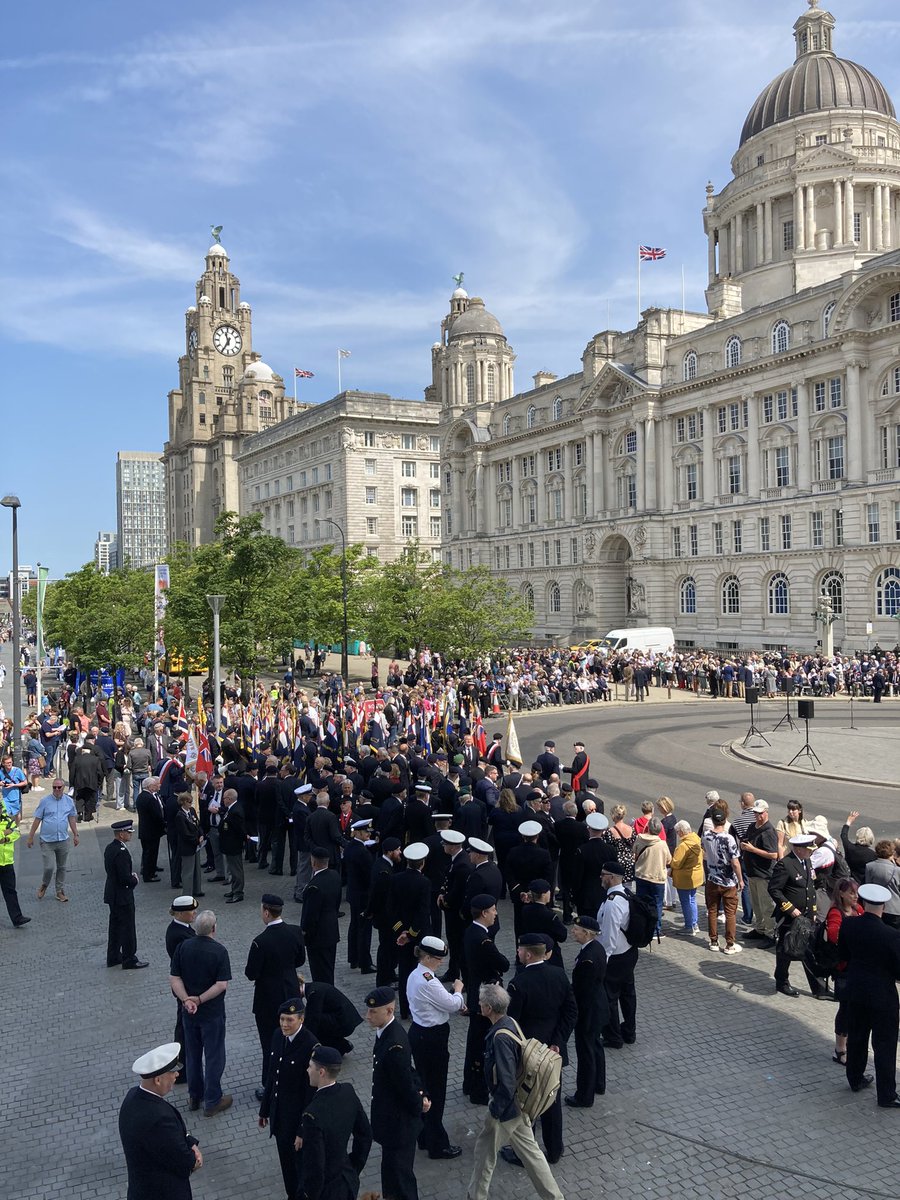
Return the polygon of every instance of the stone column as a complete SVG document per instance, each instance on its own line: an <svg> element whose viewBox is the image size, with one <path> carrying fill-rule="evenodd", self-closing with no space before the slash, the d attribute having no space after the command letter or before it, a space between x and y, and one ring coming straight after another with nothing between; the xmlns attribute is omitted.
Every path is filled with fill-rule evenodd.
<svg viewBox="0 0 900 1200"><path fill-rule="evenodd" d="M806 187L806 247L811 250L815 249L816 226L815 205L815 185L809 183Z"/></svg>
<svg viewBox="0 0 900 1200"><path fill-rule="evenodd" d="M773 261L773 248L776 241L774 235L773 218L773 205L771 197L767 197L764 203L764 261L767 263Z"/></svg>
<svg viewBox="0 0 900 1200"><path fill-rule="evenodd" d="M716 237L718 230L710 228L708 235L708 279L710 286L714 282L716 274Z"/></svg>
<svg viewBox="0 0 900 1200"><path fill-rule="evenodd" d="M564 506L565 521L572 521L574 517L574 456L571 443L563 445Z"/></svg>
<svg viewBox="0 0 900 1200"><path fill-rule="evenodd" d="M485 535L488 531L485 519L486 506L485 485L485 473L483 463L480 457L476 460L475 475L475 501L476 509L475 513L476 525L474 532L478 535Z"/></svg>
<svg viewBox="0 0 900 1200"><path fill-rule="evenodd" d="M743 212L738 212L733 219L734 239L734 274L741 274L744 268L743 259L743 227L744 221Z"/></svg>
<svg viewBox="0 0 900 1200"><path fill-rule="evenodd" d="M852 482L862 481L864 470L863 418L861 390L861 372L868 364L861 358L849 358L846 365L847 373L846 383L847 439L847 479Z"/></svg>
<svg viewBox="0 0 900 1200"><path fill-rule="evenodd" d="M852 179L846 179L845 184L844 207L845 229L846 227L845 240L846 244L851 245L854 243L854 225L855 207L854 184Z"/></svg>
<svg viewBox="0 0 900 1200"><path fill-rule="evenodd" d="M584 515L586 519L596 516L596 490L597 470L600 436L595 430L588 434L586 441L586 451L588 458L586 463L585 478L587 489L586 511Z"/></svg>
<svg viewBox="0 0 900 1200"><path fill-rule="evenodd" d="M873 189L873 203L874 207L873 224L873 240L875 252L879 252L884 250L883 230L883 198L882 185L876 182Z"/></svg>
<svg viewBox="0 0 900 1200"><path fill-rule="evenodd" d="M645 437L644 441L645 449L645 468L644 466L646 508L651 511L657 509L657 471L656 448L656 422L651 416L644 419Z"/></svg>
<svg viewBox="0 0 900 1200"><path fill-rule="evenodd" d="M810 417L809 408L809 387L806 380L797 380L792 385L797 387L798 401L797 434L798 446L797 486L802 491L809 491L811 479L811 448L809 422Z"/></svg>
<svg viewBox="0 0 900 1200"><path fill-rule="evenodd" d="M797 185L795 192L795 231L794 244L796 250L804 250L806 245L805 222L804 191L802 185Z"/></svg>
<svg viewBox="0 0 900 1200"><path fill-rule="evenodd" d="M636 506L638 512L643 513L646 508L646 452L645 429L643 421L636 421L637 442L636 483Z"/></svg>
<svg viewBox="0 0 900 1200"><path fill-rule="evenodd" d="M890 186L887 184L882 184L882 241L884 250L890 250L892 247L892 215L891 209L892 199Z"/></svg>
<svg viewBox="0 0 900 1200"><path fill-rule="evenodd" d="M661 420L660 437L661 446L658 461L660 468L660 482L658 492L658 508L665 513L671 512L672 502L673 473L672 454L672 418L665 418Z"/></svg>
<svg viewBox="0 0 900 1200"><path fill-rule="evenodd" d="M759 418L758 399L751 394L741 397L748 402L747 454L745 491L750 499L758 498L760 490L760 457L759 434Z"/></svg>
<svg viewBox="0 0 900 1200"><path fill-rule="evenodd" d="M835 247L845 243L845 228L843 214L843 181L837 178L834 182L834 231Z"/></svg>
<svg viewBox="0 0 900 1200"><path fill-rule="evenodd" d="M715 493L715 467L713 445L713 416L712 412L705 412L704 417L702 444L703 461L702 466L702 490L700 498L704 504L712 504Z"/></svg>
<svg viewBox="0 0 900 1200"><path fill-rule="evenodd" d="M764 259L764 234L765 212L764 204L761 202L756 203L756 266L762 265Z"/></svg>

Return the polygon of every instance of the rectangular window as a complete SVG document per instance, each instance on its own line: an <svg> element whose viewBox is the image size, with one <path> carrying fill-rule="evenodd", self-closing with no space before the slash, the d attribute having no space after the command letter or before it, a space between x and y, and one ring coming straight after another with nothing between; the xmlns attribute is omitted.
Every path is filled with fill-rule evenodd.
<svg viewBox="0 0 900 1200"><path fill-rule="evenodd" d="M741 406L737 403L730 403L729 410L730 429L735 432L741 428Z"/></svg>
<svg viewBox="0 0 900 1200"><path fill-rule="evenodd" d="M828 467L828 478L834 480L844 478L844 450L845 440L843 434L827 438L826 444Z"/></svg>
<svg viewBox="0 0 900 1200"><path fill-rule="evenodd" d="M550 566L550 542L545 540L543 543L543 560L544 566Z"/></svg>
<svg viewBox="0 0 900 1200"><path fill-rule="evenodd" d="M440 449L440 437L435 435L431 435L429 441L429 448L432 453L439 453Z"/></svg>
<svg viewBox="0 0 900 1200"><path fill-rule="evenodd" d="M429 507L434 508L440 508L441 500L440 490L436 488L429 489Z"/></svg>
<svg viewBox="0 0 900 1200"><path fill-rule="evenodd" d="M332 480L332 464L328 463L324 465L324 478L326 482Z"/></svg>
<svg viewBox="0 0 900 1200"><path fill-rule="evenodd" d="M375 431L364 431L364 447L369 448L374 448L376 444L375 439Z"/></svg>
<svg viewBox="0 0 900 1200"><path fill-rule="evenodd" d="M406 433L401 435L401 448L408 451L416 449L416 438L414 434Z"/></svg>
<svg viewBox="0 0 900 1200"><path fill-rule="evenodd" d="M417 507L418 499L417 501L418 493L416 488L402 488L400 493L401 503L401 507L410 508Z"/></svg>
<svg viewBox="0 0 900 1200"><path fill-rule="evenodd" d="M579 560L578 538L570 538L570 560L572 564L578 564Z"/></svg>
<svg viewBox="0 0 900 1200"><path fill-rule="evenodd" d="M733 553L738 554L742 553L742 520L737 519L732 522L732 533Z"/></svg>
<svg viewBox="0 0 900 1200"><path fill-rule="evenodd" d="M840 508L833 511L833 538L835 547L842 547L844 542L843 531L843 512Z"/></svg>
<svg viewBox="0 0 900 1200"><path fill-rule="evenodd" d="M693 501L697 500L697 464L687 464L684 469L685 471L685 499L689 501Z"/></svg>
<svg viewBox="0 0 900 1200"><path fill-rule="evenodd" d="M878 543L880 540L880 512L878 503L871 503L866 505L866 515L867 535L869 543Z"/></svg>
<svg viewBox="0 0 900 1200"><path fill-rule="evenodd" d="M767 517L760 517L759 522L760 551L767 552L771 550L770 542L770 519Z"/></svg>
<svg viewBox="0 0 900 1200"><path fill-rule="evenodd" d="M676 442L681 443L685 441L686 431L686 423L684 417L677 417L675 425L675 438Z"/></svg>
<svg viewBox="0 0 900 1200"><path fill-rule="evenodd" d="M742 489L742 484L741 455L732 455L727 458L728 482L728 488L729 494L735 495L740 493Z"/></svg>
<svg viewBox="0 0 900 1200"><path fill-rule="evenodd" d="M900 501L894 501L894 536L896 541L900 541Z"/></svg>
<svg viewBox="0 0 900 1200"><path fill-rule="evenodd" d="M562 490L556 489L550 493L551 509L551 518L557 520L563 519L564 513L564 498Z"/></svg>
<svg viewBox="0 0 900 1200"><path fill-rule="evenodd" d="M524 506L526 523L531 524L535 524L537 520L537 505L536 494L530 493L525 497Z"/></svg>
<svg viewBox="0 0 900 1200"><path fill-rule="evenodd" d="M783 222L783 250L790 251L794 249L794 219L789 219Z"/></svg>
<svg viewBox="0 0 900 1200"><path fill-rule="evenodd" d="M406 460L401 461L401 476L409 478L416 478L416 461Z"/></svg>
<svg viewBox="0 0 900 1200"><path fill-rule="evenodd" d="M368 505L375 505L377 502L377 488L373 486L367 486L365 489L365 503Z"/></svg>
<svg viewBox="0 0 900 1200"><path fill-rule="evenodd" d="M312 502L313 512L318 512L320 509L320 498L318 492L312 496Z"/></svg>
<svg viewBox="0 0 900 1200"><path fill-rule="evenodd" d="M318 467L313 467L311 473L311 482L314 484L318 483L319 477L319 471Z"/></svg>
<svg viewBox="0 0 900 1200"><path fill-rule="evenodd" d="M562 470L562 451L560 447L557 448L551 449L547 452L547 471Z"/></svg>
<svg viewBox="0 0 900 1200"><path fill-rule="evenodd" d="M501 527L510 527L512 524L512 498L505 497L500 500L500 523Z"/></svg>
<svg viewBox="0 0 900 1200"><path fill-rule="evenodd" d="M305 471L301 471L300 478L300 487L307 487L307 472Z"/></svg>
<svg viewBox="0 0 900 1200"><path fill-rule="evenodd" d="M695 440L697 437L697 414L690 414L687 419L687 432L688 440Z"/></svg>
<svg viewBox="0 0 900 1200"><path fill-rule="evenodd" d="M826 385L824 381L817 381L814 385L814 411L819 412L824 411L826 407Z"/></svg>
<svg viewBox="0 0 900 1200"><path fill-rule="evenodd" d="M722 522L714 522L712 527L713 535L713 552L718 555L722 555L724 551L723 540L723 526Z"/></svg>
<svg viewBox="0 0 900 1200"><path fill-rule="evenodd" d="M788 419L788 395L787 391L781 391L776 394L776 409L779 422Z"/></svg>
<svg viewBox="0 0 900 1200"><path fill-rule="evenodd" d="M810 515L811 524L810 528L811 534L811 544L813 548L820 548L824 547L824 523L822 511L813 511Z"/></svg>
<svg viewBox="0 0 900 1200"><path fill-rule="evenodd" d="M535 543L532 541L528 543L528 551L529 567L533 568L536 564L536 554Z"/></svg>
<svg viewBox="0 0 900 1200"><path fill-rule="evenodd" d="M780 487L790 486L790 451L789 447L777 447L775 450L775 486Z"/></svg>
<svg viewBox="0 0 900 1200"><path fill-rule="evenodd" d="M694 524L689 526L689 536L690 556L697 556L699 552L698 526Z"/></svg>
<svg viewBox="0 0 900 1200"><path fill-rule="evenodd" d="M440 516L430 516L430 536L435 539L439 539L441 536L441 520Z"/></svg>
<svg viewBox="0 0 900 1200"><path fill-rule="evenodd" d="M767 395L763 397L763 423L770 423L773 421L774 413L773 395Z"/></svg>
<svg viewBox="0 0 900 1200"><path fill-rule="evenodd" d="M440 479L440 464L436 462L429 463L429 478L434 479Z"/></svg>
<svg viewBox="0 0 900 1200"><path fill-rule="evenodd" d="M503 555L504 565L505 569L509 569L511 564L510 559L510 546L506 545L503 549Z"/></svg>
<svg viewBox="0 0 900 1200"><path fill-rule="evenodd" d="M861 212L855 212L853 219L853 238L855 243L859 244L861 241Z"/></svg>
<svg viewBox="0 0 900 1200"><path fill-rule="evenodd" d="M722 434L727 431L727 411L724 406L717 409L717 427L718 433Z"/></svg>
<svg viewBox="0 0 900 1200"><path fill-rule="evenodd" d="M286 490L289 492L293 491L293 476L288 474L286 481Z"/></svg>
<svg viewBox="0 0 900 1200"><path fill-rule="evenodd" d="M365 460L364 467L365 475L370 476L375 476L377 472L377 460L368 458Z"/></svg>
<svg viewBox="0 0 900 1200"><path fill-rule="evenodd" d="M782 550L788 550L792 548L792 517L784 514L781 518L781 546Z"/></svg>
<svg viewBox="0 0 900 1200"><path fill-rule="evenodd" d="M682 552L681 529L677 527L672 529L673 539L673 555L676 559L682 557Z"/></svg>
<svg viewBox="0 0 900 1200"><path fill-rule="evenodd" d="M554 565L562 565L562 543L560 539L554 539Z"/></svg>
<svg viewBox="0 0 900 1200"><path fill-rule="evenodd" d="M791 416L796 418L798 415L798 389L794 386L790 391L791 401Z"/></svg>
<svg viewBox="0 0 900 1200"><path fill-rule="evenodd" d="M368 536L372 536L377 535L377 527L378 521L377 517L366 517L366 528Z"/></svg>
<svg viewBox="0 0 900 1200"><path fill-rule="evenodd" d="M520 541L517 547L517 552L518 564L519 568L524 568L524 547Z"/></svg>
<svg viewBox="0 0 900 1200"><path fill-rule="evenodd" d="M583 465L585 460L585 446L583 442L578 442L574 444L574 463L576 467Z"/></svg>
<svg viewBox="0 0 900 1200"><path fill-rule="evenodd" d="M830 391L830 404L831 408L839 408L843 405L842 382L841 377L833 378L829 381Z"/></svg>
<svg viewBox="0 0 900 1200"><path fill-rule="evenodd" d="M403 515L401 518L401 533L404 538L415 538L418 534L418 520L416 515Z"/></svg>
<svg viewBox="0 0 900 1200"><path fill-rule="evenodd" d="M308 498L304 496L301 500L301 515L306 515L308 511Z"/></svg>
<svg viewBox="0 0 900 1200"><path fill-rule="evenodd" d="M452 471L446 470L444 477L444 488L445 494L450 495L452 494Z"/></svg>
<svg viewBox="0 0 900 1200"><path fill-rule="evenodd" d="M823 145L827 144L828 138L826 134L822 134L818 135L815 135L815 146Z"/></svg>
<svg viewBox="0 0 900 1200"><path fill-rule="evenodd" d="M632 508L636 508L636 478L630 475L627 479L627 507Z"/></svg>

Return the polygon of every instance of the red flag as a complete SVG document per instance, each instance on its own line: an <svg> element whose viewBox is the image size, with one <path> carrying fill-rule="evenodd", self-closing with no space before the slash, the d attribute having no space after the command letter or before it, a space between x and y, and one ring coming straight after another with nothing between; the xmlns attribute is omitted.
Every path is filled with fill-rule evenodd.
<svg viewBox="0 0 900 1200"><path fill-rule="evenodd" d="M199 743L198 756L195 767L196 771L201 771L206 773L208 778L212 777L214 768L209 740L207 734L201 730L199 733Z"/></svg>

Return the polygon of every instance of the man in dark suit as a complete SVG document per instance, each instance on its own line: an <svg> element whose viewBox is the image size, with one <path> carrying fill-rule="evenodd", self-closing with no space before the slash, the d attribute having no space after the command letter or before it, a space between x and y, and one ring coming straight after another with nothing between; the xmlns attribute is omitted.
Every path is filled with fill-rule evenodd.
<svg viewBox="0 0 900 1200"><path fill-rule="evenodd" d="M138 837L141 844L141 877L145 883L158 882L158 855L160 843L165 831L165 821L162 803L159 796L159 779L153 775L146 780L143 788L138 795L136 803L136 813L138 820Z"/></svg>
<svg viewBox="0 0 900 1200"><path fill-rule="evenodd" d="M310 852L313 873L309 883L304 890L301 926L307 949L311 978L333 984L337 945L340 939L338 916L340 905L342 885L339 873L329 867L329 851L325 847L313 846Z"/></svg>
<svg viewBox="0 0 900 1200"><path fill-rule="evenodd" d="M459 799L460 803L453 818L452 827L464 835L467 839L472 837L485 838L488 833L488 808L482 800L473 797L467 784L460 788Z"/></svg>
<svg viewBox="0 0 900 1200"><path fill-rule="evenodd" d="M445 854L450 858L450 864L439 904L443 911L447 930L447 941L450 952L448 968L442 981L449 982L461 976L462 956L462 940L469 914L463 911L468 877L472 870L472 865L464 848L465 837L461 832L452 829L442 832Z"/></svg>
<svg viewBox="0 0 900 1200"><path fill-rule="evenodd" d="M262 896L261 915L265 928L251 943L244 975L254 983L253 1010L262 1051L262 1083L264 1088L268 1077L269 1059L273 1038L278 1027L278 1017L281 1003L297 995L297 968L303 965L306 959L303 935L299 927L284 922L282 916L284 903L281 897L268 893ZM261 1089L257 1099L263 1098Z"/></svg>
<svg viewBox="0 0 900 1200"><path fill-rule="evenodd" d="M432 790L430 783L426 782L420 782L415 785L413 794L407 802L404 817L405 833L407 844L419 842L424 843L434 832L434 826L429 806Z"/></svg>
<svg viewBox="0 0 900 1200"><path fill-rule="evenodd" d="M424 862L429 851L425 843L411 843L403 852L407 869L396 872L390 879L388 897L391 925L397 948L398 995L401 1018L408 1019L410 1011L406 990L407 981L415 966L415 947L422 937L430 933L431 886L423 873Z"/></svg>
<svg viewBox="0 0 900 1200"><path fill-rule="evenodd" d="M541 754L536 757L535 764L540 773L541 778L546 784L550 781L552 774L561 777L561 767L560 760L555 751L555 741L547 740L544 744L544 748Z"/></svg>
<svg viewBox="0 0 900 1200"><path fill-rule="evenodd" d="M477 895L490 894L499 902L505 890L502 874L493 859L494 849L489 843L477 837L468 839L468 851L472 870L466 880L463 907L465 914L470 911L473 898Z"/></svg>
<svg viewBox="0 0 900 1200"><path fill-rule="evenodd" d="M254 796L257 813L259 839L257 869L267 869L279 818L280 781L278 777L278 760L273 756L266 759L263 777L256 782Z"/></svg>
<svg viewBox="0 0 900 1200"><path fill-rule="evenodd" d="M350 919L348 931L348 963L352 969L359 968L363 974L374 973L371 955L372 921L367 914L372 875L373 855L367 844L371 828L371 819L361 819L351 823L351 838L344 850L344 863L346 874L347 896L350 912Z"/></svg>
<svg viewBox="0 0 900 1200"><path fill-rule="evenodd" d="M563 804L563 816L555 822L554 832L559 848L558 866L559 870L558 881L562 899L563 919L566 924L571 923L574 910L574 893L577 855L579 850L589 838L589 827L583 822L577 820L577 804L570 800ZM596 913L597 909L583 909L579 907L579 911Z"/></svg>
<svg viewBox="0 0 900 1200"><path fill-rule="evenodd" d="M430 1107L430 1101L425 1098L413 1066L408 1034L395 1017L395 996L391 987L375 987L365 998L367 1022L376 1032L373 1056L371 1120L373 1138L382 1146L381 1178L382 1194L392 1200L418 1200L417 1185L413 1169L417 1139L422 1123L422 1116Z"/></svg>
<svg viewBox="0 0 900 1200"><path fill-rule="evenodd" d="M552 871L552 863L549 851L537 844L543 828L537 821L525 820L519 826L519 833L523 840L521 844L512 848L506 856L505 870L506 880L513 906L514 920L514 930L517 937L521 930L521 910L524 902L523 895L528 892L530 881L535 878L550 878Z"/></svg>
<svg viewBox="0 0 900 1200"><path fill-rule="evenodd" d="M571 775L572 790L576 793L584 790L586 781L590 768L590 759L585 750L584 742L577 741L572 745L575 753L570 767L562 768L565 772Z"/></svg>
<svg viewBox="0 0 900 1200"><path fill-rule="evenodd" d="M204 1164L197 1139L187 1133L184 1122L176 1107L165 1099L172 1089L181 1066L176 1043L160 1046L137 1059L131 1070L140 1077L140 1085L129 1090L119 1111L118 1126L128 1172L128 1200L191 1200L190 1175Z"/></svg>
<svg viewBox="0 0 900 1200"><path fill-rule="evenodd" d="M596 915L605 897L605 890L602 883L602 869L611 852L602 836L608 825L608 819L601 813L591 813L581 825L586 828L587 838L576 850L573 861L572 887L576 909L580 913Z"/></svg>
<svg viewBox="0 0 900 1200"><path fill-rule="evenodd" d="M391 915L388 900L391 877L397 869L401 860L401 844L398 838L389 838L382 841L381 851L372 866L372 880L368 905L368 914L379 936L379 941L376 960L376 984L389 985L394 979L396 963L396 941L393 933Z"/></svg>
<svg viewBox="0 0 900 1200"><path fill-rule="evenodd" d="M784 857L776 862L768 886L768 891L775 905L776 935L775 970L774 976L776 992L796 998L800 993L789 981L790 958L784 951L784 938L793 921L802 916L814 918L816 913L815 876L809 861L817 840L813 835L800 834L790 838L790 850ZM803 963L811 987L815 991L820 986Z"/></svg>
<svg viewBox="0 0 900 1200"><path fill-rule="evenodd" d="M297 1194L307 1200L347 1200L358 1195L359 1177L366 1163L372 1144L372 1130L361 1104L351 1085L337 1082L342 1062L342 1056L330 1046L319 1045L312 1051L308 1072L310 1083L318 1091L303 1113L301 1131L303 1150L302 1180ZM347 1149L352 1137L352 1147L349 1153Z"/></svg>
<svg viewBox="0 0 900 1200"><path fill-rule="evenodd" d="M883 923L884 906L891 898L892 892L882 885L868 883L860 886L858 894L865 911L856 919L845 919L841 924L838 941L839 958L846 961L848 1039L846 1073L852 1091L859 1091L871 1084L873 1076L865 1074L870 1035L874 1059L877 1103L879 1107L900 1108L896 1085L896 1065L900 1009L898 1005L897 982L900 978L900 932Z"/></svg>
<svg viewBox="0 0 900 1200"><path fill-rule="evenodd" d="M286 1194L290 1198L297 1196L299 1181L302 1177L302 1149L296 1147L300 1138L303 1112L315 1094L308 1075L310 1057L318 1039L305 1025L303 1000L296 996L278 1005L277 1025L268 1049L270 1069L265 1088L260 1094L259 1128L269 1128L270 1137L275 1138Z"/></svg>
<svg viewBox="0 0 900 1200"><path fill-rule="evenodd" d="M306 1024L318 1041L330 1046L343 1055L350 1053L354 1047L347 1039L360 1023L362 1018L351 1000L334 985L321 981L302 981L299 986L299 994L306 1004L305 1015Z"/></svg>
<svg viewBox="0 0 900 1200"><path fill-rule="evenodd" d="M523 904L520 919L522 933L537 933L546 935L550 940L549 944L550 953L548 960L550 964L562 968L563 962L560 945L567 940L568 932L565 925L551 905L551 883L545 879L536 879L529 882L528 900Z"/></svg>
<svg viewBox="0 0 900 1200"><path fill-rule="evenodd" d="M391 837L397 838L402 842L404 835L404 811L405 791L396 793L388 793L381 802L374 820L374 829L382 842ZM373 779L373 795L375 792L374 784L379 780L377 774Z"/></svg>
<svg viewBox="0 0 900 1200"><path fill-rule="evenodd" d="M109 907L107 966L111 967L122 964L123 969L138 969L147 967L148 963L138 959L136 941L134 891L139 882L126 844L132 839L133 821L130 819L112 823L113 840L105 847L104 858L106 877L104 901Z"/></svg>
<svg viewBox="0 0 900 1200"><path fill-rule="evenodd" d="M517 957L523 968L510 982L507 989L510 997L509 1016L518 1022L526 1038L534 1037L560 1052L564 1066L568 1063L567 1042L577 1020L577 1006L571 984L564 970L545 961L552 941L547 935L523 933L518 939ZM541 1116L541 1130L547 1162L551 1164L558 1162L563 1152L562 1099L560 1089L551 1107ZM504 1159L515 1160L514 1150L501 1151Z"/></svg>
<svg viewBox="0 0 900 1200"><path fill-rule="evenodd" d="M171 920L165 931L165 947L170 963L178 946L184 941L194 937L193 923L198 907L198 902L193 896L180 896L173 900L170 910ZM185 1060L183 1017L183 1006L176 995L177 1012L174 1039L179 1047L179 1059L183 1064ZM183 1071L174 1082L181 1083L186 1081L186 1076Z"/></svg>
<svg viewBox="0 0 900 1200"><path fill-rule="evenodd" d="M169 744L165 761L159 767L160 788L159 793L163 806L167 839L170 870L170 883L173 888L181 886L181 857L178 851L178 840L177 817L180 807L177 797L186 790L184 768L181 758L181 747L179 742L174 741Z"/></svg>
<svg viewBox="0 0 900 1200"><path fill-rule="evenodd" d="M436 813L433 818L437 831L423 842L430 850L425 862L424 872L431 885L431 922L433 936L441 936L442 921L441 912L438 900L449 870L450 862L444 851L444 842L440 834L450 827L450 813Z"/></svg>
<svg viewBox="0 0 900 1200"><path fill-rule="evenodd" d="M496 898L487 893L471 897L470 911L473 922L466 928L463 938L463 976L469 1022L464 1063L463 1090L474 1104L488 1104L488 1091L484 1071L484 1040L491 1023L481 1014L478 999L480 985L488 983L502 983L503 975L509 970L510 962L496 947L494 938L498 923L497 918Z"/></svg>
<svg viewBox="0 0 900 1200"><path fill-rule="evenodd" d="M328 805L327 793L319 792L315 805L311 805L306 828L308 845L323 847L328 852L329 866L339 871L344 840L338 818Z"/></svg>
<svg viewBox="0 0 900 1200"><path fill-rule="evenodd" d="M226 861L229 883L225 898L225 903L234 903L244 901L244 875L243 852L246 839L246 828L243 811L239 802L237 791L231 787L223 791L223 806L219 828L220 849Z"/></svg>
<svg viewBox="0 0 900 1200"><path fill-rule="evenodd" d="M572 971L572 986L577 1006L577 1018L574 1031L577 1060L576 1088L574 1094L565 1098L565 1103L571 1107L593 1107L595 1094L605 1094L606 1086L605 1054L601 1032L609 1017L608 1005L604 983L607 960L606 952L598 940L599 924L593 915L576 916L572 929L573 940L581 946Z"/></svg>

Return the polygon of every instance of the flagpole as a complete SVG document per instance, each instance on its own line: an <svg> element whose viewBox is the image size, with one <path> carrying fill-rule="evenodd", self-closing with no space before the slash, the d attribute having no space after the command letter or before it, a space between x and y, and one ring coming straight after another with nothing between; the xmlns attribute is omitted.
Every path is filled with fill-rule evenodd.
<svg viewBox="0 0 900 1200"><path fill-rule="evenodd" d="M637 274L637 323L640 324L641 312L641 262L640 245L638 251Z"/></svg>
<svg viewBox="0 0 900 1200"><path fill-rule="evenodd" d="M337 364L338 386L338 394L340 394L342 390L341 358L340 348L337 351Z"/></svg>
<svg viewBox="0 0 900 1200"><path fill-rule="evenodd" d="M293 372L293 383L294 401L295 411L297 404L297 380L296 367L294 367Z"/></svg>

